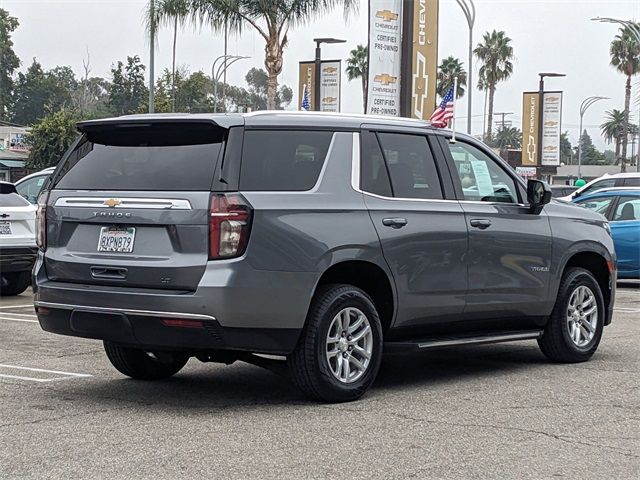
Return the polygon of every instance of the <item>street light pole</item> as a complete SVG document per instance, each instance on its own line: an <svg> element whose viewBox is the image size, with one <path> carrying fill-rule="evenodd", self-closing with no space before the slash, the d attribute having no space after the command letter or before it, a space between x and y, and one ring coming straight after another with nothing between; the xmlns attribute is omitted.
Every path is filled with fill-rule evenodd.
<svg viewBox="0 0 640 480"><path fill-rule="evenodd" d="M149 72L149 100L148 113L155 113L154 77L155 49L155 7L154 0L150 0L149 15L150 13L150 26L149 30L150 34L150 49Z"/></svg>
<svg viewBox="0 0 640 480"><path fill-rule="evenodd" d="M473 30L476 12L473 0L456 0L461 9L462 9L468 24L469 30L468 59L467 86L468 99L467 118L467 134L471 134L472 105L473 79Z"/></svg>
<svg viewBox="0 0 640 480"><path fill-rule="evenodd" d="M582 103L580 107L580 112L578 148L578 172L577 174L578 178L583 178L581 177L582 155L582 134L583 118L585 114L589 107L598 101L606 99L609 99L609 97L596 96L592 96L586 98Z"/></svg>
<svg viewBox="0 0 640 480"><path fill-rule="evenodd" d="M324 43L330 44L345 43L346 40L331 38L315 38L314 41L316 44L314 64L315 70L314 93L313 91L314 99L314 111L320 111L321 109L321 61L321 44Z"/></svg>
<svg viewBox="0 0 640 480"><path fill-rule="evenodd" d="M217 113L217 92L218 84L223 76L226 76L226 72L229 67L233 64L240 60L251 58L247 56L225 55L220 56L215 59L212 65L212 78L214 89L214 113ZM220 63L216 70L216 66L220 60Z"/></svg>

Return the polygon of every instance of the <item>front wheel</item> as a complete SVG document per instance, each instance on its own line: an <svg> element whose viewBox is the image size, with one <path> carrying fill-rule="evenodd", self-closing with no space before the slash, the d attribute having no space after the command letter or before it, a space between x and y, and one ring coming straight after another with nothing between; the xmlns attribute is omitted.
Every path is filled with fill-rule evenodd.
<svg viewBox="0 0 640 480"><path fill-rule="evenodd" d="M180 371L188 361L189 357L183 354L172 352L157 352L147 351L140 349L125 347L108 341L104 341L104 347L108 358L114 367L123 374L132 378L140 380L156 380L168 378Z"/></svg>
<svg viewBox="0 0 640 480"><path fill-rule="evenodd" d="M342 402L355 400L362 396L374 381L380 367L382 351L382 331L380 319L373 303L367 294L358 288L348 285L329 285L321 289L314 297L308 315L306 325L296 348L288 360L291 373L294 381L305 394L314 399L329 402Z"/></svg>
<svg viewBox="0 0 640 480"><path fill-rule="evenodd" d="M590 272L581 268L571 268L564 273L560 286L558 297L551 316L542 336L538 341L540 347L543 353L550 359L557 362L572 363L588 361L596 351L602 336L606 312L603 296L598 282Z"/></svg>

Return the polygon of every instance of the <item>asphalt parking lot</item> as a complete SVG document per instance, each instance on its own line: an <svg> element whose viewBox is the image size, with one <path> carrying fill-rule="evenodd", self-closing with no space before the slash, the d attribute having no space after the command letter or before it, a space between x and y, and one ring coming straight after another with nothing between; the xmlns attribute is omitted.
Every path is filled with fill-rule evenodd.
<svg viewBox="0 0 640 480"><path fill-rule="evenodd" d="M441 351L385 359L378 381L362 401L335 406L308 402L285 378L241 362L230 366L203 364L194 359L172 380L143 384L123 377L109 365L100 342L52 335L39 330L28 293L0 303L0 478L439 478L640 478L640 287L619 288L614 323L606 329L600 348L590 363L573 365L548 364L533 341Z"/></svg>

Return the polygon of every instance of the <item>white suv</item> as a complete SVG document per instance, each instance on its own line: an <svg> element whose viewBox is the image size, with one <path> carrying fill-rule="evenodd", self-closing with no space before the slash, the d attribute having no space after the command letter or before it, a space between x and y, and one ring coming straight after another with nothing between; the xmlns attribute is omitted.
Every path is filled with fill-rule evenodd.
<svg viewBox="0 0 640 480"><path fill-rule="evenodd" d="M0 296L9 296L18 295L26 290L30 283L31 270L35 261L37 250L35 238L35 223L37 207L29 202L17 193L14 185L6 182L0 182Z"/></svg>
<svg viewBox="0 0 640 480"><path fill-rule="evenodd" d="M559 197L558 200L570 202L575 198L607 188L618 187L640 187L640 172L627 172L629 173L606 174L588 183L571 194L563 197Z"/></svg>

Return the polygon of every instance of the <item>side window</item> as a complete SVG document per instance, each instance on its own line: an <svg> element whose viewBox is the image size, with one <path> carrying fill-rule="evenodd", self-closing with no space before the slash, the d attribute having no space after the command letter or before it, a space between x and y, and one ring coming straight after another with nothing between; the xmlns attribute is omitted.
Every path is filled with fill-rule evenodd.
<svg viewBox="0 0 640 480"><path fill-rule="evenodd" d="M620 198L616 211L613 217L613 221L625 221L640 220L640 198L622 197L624 198Z"/></svg>
<svg viewBox="0 0 640 480"><path fill-rule="evenodd" d="M518 203L517 187L514 179L493 159L474 146L460 142L448 143L449 148L455 164L464 196L464 200L493 202Z"/></svg>
<svg viewBox="0 0 640 480"><path fill-rule="evenodd" d="M616 179L607 179L596 182L585 189L580 193L583 195L590 193L594 193L599 190L606 188L615 187Z"/></svg>
<svg viewBox="0 0 640 480"><path fill-rule="evenodd" d="M578 205L601 214L606 216L608 210L614 198L615 197L603 197L599 198L591 199L585 201L577 202Z"/></svg>
<svg viewBox="0 0 640 480"><path fill-rule="evenodd" d="M635 187L640 186L640 177L631 177L633 178L628 178L624 179L624 186L628 186Z"/></svg>
<svg viewBox="0 0 640 480"><path fill-rule="evenodd" d="M388 133L378 133L378 137L386 163L394 197L403 198L434 199L443 199L443 193L436 165L429 146L425 136L419 135Z"/></svg>
<svg viewBox="0 0 640 480"><path fill-rule="evenodd" d="M316 184L325 161L333 136L333 131L263 130L250 130L245 132L240 177L240 189L250 191L304 191L309 190Z"/></svg>
<svg viewBox="0 0 640 480"><path fill-rule="evenodd" d="M371 132L363 132L361 136L361 145L362 149L361 156L360 181L360 189L366 192L382 196L389 197L393 196L387 169L384 163L384 159L376 135Z"/></svg>
<svg viewBox="0 0 640 480"><path fill-rule="evenodd" d="M37 203L37 199L40 192L44 184L47 177L46 175L41 175L22 182L18 185L16 187L17 192L23 197L33 204Z"/></svg>

